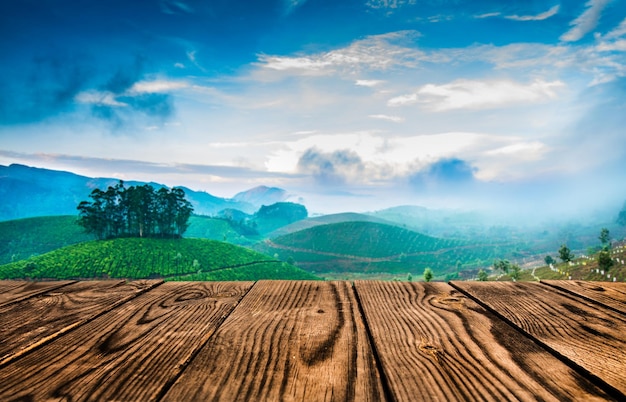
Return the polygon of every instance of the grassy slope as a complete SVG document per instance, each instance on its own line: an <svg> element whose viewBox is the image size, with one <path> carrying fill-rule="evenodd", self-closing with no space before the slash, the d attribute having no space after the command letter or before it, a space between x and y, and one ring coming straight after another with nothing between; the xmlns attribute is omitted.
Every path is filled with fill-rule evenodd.
<svg viewBox="0 0 626 402"><path fill-rule="evenodd" d="M270 242L260 243L254 248L270 255L275 254L282 260L294 260L298 265L312 272L329 274L346 273L367 273L371 274L383 272L405 275L410 272L416 277L420 275L426 267L431 267L440 279L456 271L457 260L461 262L460 269L489 263L498 256L498 249L490 245L474 245L467 242L439 239L394 226L371 222L344 222L334 224L317 226L274 239Z"/></svg>
<svg viewBox="0 0 626 402"><path fill-rule="evenodd" d="M316 279L314 276L295 267L245 248L222 242L203 239L148 239L129 238L103 241L92 241L66 247L29 259L0 266L0 279L19 278L39 279L44 278L64 279L73 278L133 278L165 277L167 279L194 280L246 280L269 279Z"/></svg>
<svg viewBox="0 0 626 402"><path fill-rule="evenodd" d="M614 260L614 264L608 271L603 273L595 271L599 269L597 259L597 254L578 258L569 263L558 263L554 265L552 270L549 266L541 266L533 269L523 270L520 276L520 281L535 281L539 279L558 280L570 279L577 280L602 281L613 281L614 276L618 282L626 282L626 264L621 264L622 261L626 262L626 244L617 244L611 251L611 255ZM497 275L491 276L490 280L508 281L512 279L508 275Z"/></svg>
<svg viewBox="0 0 626 402"><path fill-rule="evenodd" d="M93 240L93 236L85 234L83 229L75 223L77 216L60 216L38 217L0 222L0 265L42 254L66 246L86 241Z"/></svg>
<svg viewBox="0 0 626 402"><path fill-rule="evenodd" d="M183 237L188 238L200 238L224 241L235 244L242 245L250 245L259 240L259 236L246 236L239 234L226 219L213 218L204 216L192 216L189 221L189 226Z"/></svg>

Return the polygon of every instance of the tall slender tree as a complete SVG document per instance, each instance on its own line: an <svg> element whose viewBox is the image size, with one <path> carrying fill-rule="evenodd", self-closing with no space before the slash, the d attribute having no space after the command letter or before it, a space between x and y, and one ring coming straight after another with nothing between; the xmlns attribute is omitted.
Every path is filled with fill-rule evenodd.
<svg viewBox="0 0 626 402"><path fill-rule="evenodd" d="M157 191L149 185L125 187L121 180L116 186L111 186L105 191L94 189L90 195L91 201L83 201L78 205L79 217L78 223L89 232L93 233L100 239L126 236L139 237L181 237L188 227L188 220L194 210L191 204L186 200L184 190L180 188L168 189L163 187Z"/></svg>

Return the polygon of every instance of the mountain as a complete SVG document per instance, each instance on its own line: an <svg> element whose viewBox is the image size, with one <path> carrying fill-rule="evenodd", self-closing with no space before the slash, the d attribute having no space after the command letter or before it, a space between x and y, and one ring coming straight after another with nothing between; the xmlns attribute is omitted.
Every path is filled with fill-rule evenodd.
<svg viewBox="0 0 626 402"><path fill-rule="evenodd" d="M152 278L163 278L171 280L248 280L271 279L294 279L298 280L319 279L313 275L286 263L243 247L218 241L199 239L157 239L124 238L120 239L91 241L68 246L42 255L0 266L0 279L71 279L94 278L125 278L129 279Z"/></svg>
<svg viewBox="0 0 626 402"><path fill-rule="evenodd" d="M233 197L233 200L241 203L245 203L253 205L257 209L264 205L269 205L284 201L286 201L289 197L288 193L285 190L275 187L258 186L249 190L238 193Z"/></svg>
<svg viewBox="0 0 626 402"><path fill-rule="evenodd" d="M92 178L68 172L37 168L16 164L8 166L0 166L0 221L40 216L61 215L77 215L76 207L80 201L87 200L90 193L96 188L104 189L118 183L120 179L110 178ZM238 194L236 199L221 198L202 191L195 191L182 187L194 208L194 213L201 215L214 215L227 208L237 209L249 214L253 213L262 205L274 199L286 197L286 191L276 188L258 188ZM142 185L147 183L133 181L126 181L126 185ZM156 183L148 183L157 189L166 186Z"/></svg>

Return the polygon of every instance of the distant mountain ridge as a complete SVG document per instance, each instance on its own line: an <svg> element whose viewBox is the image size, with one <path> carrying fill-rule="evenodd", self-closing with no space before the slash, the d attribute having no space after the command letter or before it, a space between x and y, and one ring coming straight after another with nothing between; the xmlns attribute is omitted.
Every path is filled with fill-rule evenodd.
<svg viewBox="0 0 626 402"><path fill-rule="evenodd" d="M0 221L40 216L61 215L77 215L76 207L80 201L87 200L90 193L96 188L104 189L119 182L118 178L93 178L79 175L71 172L32 167L18 164L12 164L8 166L0 166ZM218 197L203 191L196 191L180 186L185 191L187 198L194 207L194 213L202 215L214 215L227 208L237 209L250 214L254 212L264 205L269 205L287 198L287 192L279 188L261 186L239 193L232 199ZM167 187L163 184L134 181L124 181L128 185L138 185L149 184L156 188Z"/></svg>

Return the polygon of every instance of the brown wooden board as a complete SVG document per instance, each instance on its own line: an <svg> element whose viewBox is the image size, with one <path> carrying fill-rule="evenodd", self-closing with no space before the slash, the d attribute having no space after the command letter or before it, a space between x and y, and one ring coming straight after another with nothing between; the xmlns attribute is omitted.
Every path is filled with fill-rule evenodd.
<svg viewBox="0 0 626 402"><path fill-rule="evenodd" d="M527 338L474 302L444 283L424 283L357 281L355 285L381 366L393 399L399 401L448 401L487 400L495 401L514 400L605 400L607 394Z"/></svg>
<svg viewBox="0 0 626 402"><path fill-rule="evenodd" d="M44 281L40 282L30 281L7 281L10 283L8 287L3 290L0 294L0 306L18 302L45 292L62 287L77 281ZM16 287L11 284L16 282L20 284Z"/></svg>
<svg viewBox="0 0 626 402"><path fill-rule="evenodd" d="M626 314L626 283L599 282L595 282L572 280L542 280L541 283L551 286L589 300L594 301L616 311Z"/></svg>
<svg viewBox="0 0 626 402"><path fill-rule="evenodd" d="M0 400L113 400L126 401L155 400L171 384L251 286L252 282L209 282L185 283L167 282L62 336L0 369Z"/></svg>
<svg viewBox="0 0 626 402"><path fill-rule="evenodd" d="M119 281L90 281L80 282L45 292L36 297L30 298L18 303L9 304L0 308L0 367L23 354L47 342L98 315L103 313L136 296L140 293L163 282L161 281L143 281L127 282Z"/></svg>
<svg viewBox="0 0 626 402"><path fill-rule="evenodd" d="M626 398L626 319L623 314L603 308L599 305L562 292L556 289L538 283L520 282L453 282L453 286L475 299L547 348L567 362L581 368L581 372L585 372L605 383L608 389L613 388L614 393L621 393L620 398Z"/></svg>
<svg viewBox="0 0 626 402"><path fill-rule="evenodd" d="M332 400L343 401L384 401L384 395L364 328L350 283L345 282L297 281L259 281L206 345L165 396L165 401L210 400L235 400L268 401L289 400L316 401Z"/></svg>
<svg viewBox="0 0 626 402"><path fill-rule="evenodd" d="M12 289L16 288L23 285L25 281L11 280L0 280L0 295L3 293L8 292Z"/></svg>

